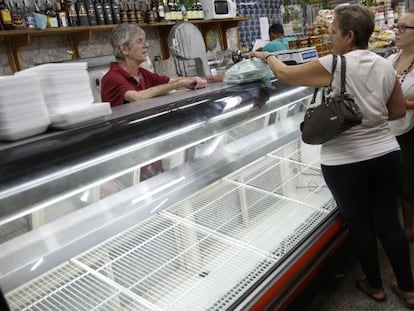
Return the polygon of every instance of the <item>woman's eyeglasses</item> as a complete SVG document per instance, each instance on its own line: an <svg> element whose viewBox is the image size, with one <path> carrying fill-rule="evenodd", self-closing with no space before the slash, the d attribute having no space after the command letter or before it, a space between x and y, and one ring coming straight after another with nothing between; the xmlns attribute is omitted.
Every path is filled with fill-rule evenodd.
<svg viewBox="0 0 414 311"><path fill-rule="evenodd" d="M406 31L406 29L414 29L414 26L398 25L394 25L394 29L398 29L400 33L402 33Z"/></svg>

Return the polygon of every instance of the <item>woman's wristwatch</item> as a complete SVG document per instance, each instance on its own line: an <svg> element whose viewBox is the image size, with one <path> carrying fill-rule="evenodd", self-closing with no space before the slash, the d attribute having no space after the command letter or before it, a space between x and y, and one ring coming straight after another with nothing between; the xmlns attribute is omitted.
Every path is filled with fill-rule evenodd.
<svg viewBox="0 0 414 311"><path fill-rule="evenodd" d="M275 55L271 54L267 54L269 55L266 55L264 59L266 63L268 62L268 58Z"/></svg>

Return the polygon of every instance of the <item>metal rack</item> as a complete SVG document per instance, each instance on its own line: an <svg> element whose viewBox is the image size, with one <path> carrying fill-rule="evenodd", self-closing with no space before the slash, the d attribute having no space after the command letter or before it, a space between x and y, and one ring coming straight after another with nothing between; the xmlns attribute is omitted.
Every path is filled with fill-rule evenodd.
<svg viewBox="0 0 414 311"><path fill-rule="evenodd" d="M323 181L319 167L319 148L303 144L298 138L274 151L155 214L155 215L69 260L60 266L17 288L6 295L12 310L220 310L226 310L238 300L267 273L282 263L336 208L335 204Z"/></svg>

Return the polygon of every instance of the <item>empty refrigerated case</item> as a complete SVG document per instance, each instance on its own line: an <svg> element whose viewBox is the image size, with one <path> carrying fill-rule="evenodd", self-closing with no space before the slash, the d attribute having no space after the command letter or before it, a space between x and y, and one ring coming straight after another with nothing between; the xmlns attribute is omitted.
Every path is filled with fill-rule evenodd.
<svg viewBox="0 0 414 311"><path fill-rule="evenodd" d="M17 167L30 154L28 144L35 144L40 148L56 144L52 150L44 150L44 160L49 166L34 162L32 173L12 180L0 191L0 202L9 205L0 214L0 232L13 231L10 227L15 221L26 222L26 228L4 240L0 257L1 276L0 282L11 310L230 310L261 309L269 305L283 309L295 296L329 255L338 247L347 235L333 199L323 180L319 164L319 147L306 145L300 140L298 126L312 91L307 88L293 87L274 81L268 84L252 84L211 89L171 102L148 101L146 109L116 116L97 127L84 127L81 139L77 131L64 132L35 141L11 146L5 145L0 151L10 156L21 148L27 152L25 157L6 160L6 165ZM164 172L144 181L139 181L139 169L155 160L162 160ZM11 173L4 165L6 175Z"/></svg>

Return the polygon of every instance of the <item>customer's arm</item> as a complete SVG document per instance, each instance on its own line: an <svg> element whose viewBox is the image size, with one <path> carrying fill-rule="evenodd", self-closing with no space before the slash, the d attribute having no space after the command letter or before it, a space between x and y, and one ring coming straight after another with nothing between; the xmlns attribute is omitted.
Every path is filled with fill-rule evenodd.
<svg viewBox="0 0 414 311"><path fill-rule="evenodd" d="M399 82L397 78L396 77L393 91L387 103L388 113L389 120L395 120L404 117L406 112L406 101L404 98L400 83Z"/></svg>
<svg viewBox="0 0 414 311"><path fill-rule="evenodd" d="M406 99L406 107L407 111L409 109L414 109L414 100L410 100Z"/></svg>
<svg viewBox="0 0 414 311"><path fill-rule="evenodd" d="M276 57L271 54L264 52L253 52L249 55L252 57L256 57L260 58L265 61L276 76L280 80L289 84L294 85L302 86L321 87L326 86L330 84L332 79L332 75L326 70L318 60L314 60L307 63L293 66L289 66L280 61Z"/></svg>

